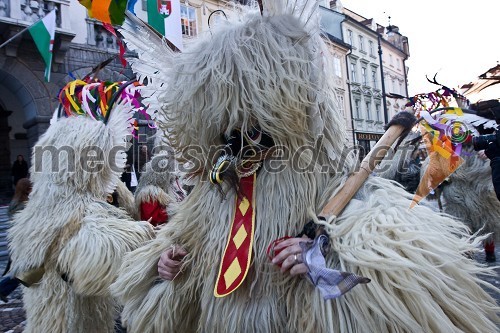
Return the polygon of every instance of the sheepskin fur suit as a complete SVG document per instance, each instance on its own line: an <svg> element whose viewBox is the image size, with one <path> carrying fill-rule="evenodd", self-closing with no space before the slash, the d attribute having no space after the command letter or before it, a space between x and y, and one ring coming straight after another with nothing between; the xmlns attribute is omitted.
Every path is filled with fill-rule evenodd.
<svg viewBox="0 0 500 333"><path fill-rule="evenodd" d="M376 177L369 179L342 213L328 228L332 249L327 258L327 265L370 278L372 283L358 286L345 295L332 301L325 301L318 290L304 278L281 274L266 256L266 249L273 240L286 235L295 235L319 212L345 181L355 163L345 152L345 124L339 110L333 84L325 73L331 73L328 52L313 22L316 11L292 6L302 1L264 1L264 15L255 12L229 24L222 22L203 38L193 42L183 54L173 55L162 45L148 44L148 35L142 27L123 31L130 47L137 49L141 60L133 62L133 68L167 83L156 87L154 96L163 104L162 112L173 148L194 165L209 160L203 171L208 173L216 159L207 158L211 146L221 144L221 134L229 135L235 128L245 132L258 125L284 153L280 161L265 159L256 179L256 212L252 263L247 277L234 293L222 298L214 298L214 287L235 208L235 192L224 182L224 199L216 187L201 177L188 197L181 203L178 211L152 242L126 255L118 280L110 288L125 306L121 316L128 332L215 332L219 333L256 332L344 332L495 332L498 320L496 303L482 288L478 274L490 271L477 264L465 254L477 250L480 240L470 238L466 227L461 223L421 206L410 210L411 195L391 181ZM182 273L172 281L159 280L157 266L160 254L174 244L181 244L190 253L184 258ZM156 70L146 70L158 59L165 60Z"/></svg>
<svg viewBox="0 0 500 333"><path fill-rule="evenodd" d="M388 154L375 171L376 174L382 178L395 180L403 186L409 193L414 193L418 186L420 178L420 165L414 162L414 156L418 148L418 144L411 144L411 140L408 137L407 140L397 148L395 144ZM408 136L415 138L417 134L411 134Z"/></svg>
<svg viewBox="0 0 500 333"><path fill-rule="evenodd" d="M500 204L497 198L493 187L490 163L489 159L484 159L479 157L477 152L469 147L465 152L463 157L465 161L454 173L449 176L448 181L441 186L441 196L443 203L443 209L445 213L452 215L464 222L474 232L479 232L485 234L492 233L488 240L493 240L496 244L500 244ZM425 171L428 164L427 158L422 168L422 175Z"/></svg>
<svg viewBox="0 0 500 333"><path fill-rule="evenodd" d="M54 121L35 146L31 170L33 189L25 209L15 217L9 233L12 261L12 273L16 276L43 266L45 272L41 280L27 288L23 288L23 300L27 320L25 332L56 333L78 332L99 333L113 332L118 307L109 290L110 284L116 279L124 254L139 247L154 236L151 226L145 222L135 222L121 209L114 207L106 202L106 196L113 192L125 163L125 152L115 150L120 147L124 149L129 117L129 106L117 105L112 111L108 124L82 116L64 118Z"/></svg>
<svg viewBox="0 0 500 333"><path fill-rule="evenodd" d="M117 202L118 206L126 211L130 216L136 220L140 220L137 214L136 206L135 204L134 195L126 186L124 182L120 181L116 185Z"/></svg>
<svg viewBox="0 0 500 333"><path fill-rule="evenodd" d="M152 224L156 225L165 223L168 220L162 221L156 220L159 214L152 214L155 216L142 216L143 206L148 204L148 207L161 207L166 215L160 214L166 218L172 215L177 204L177 196L173 184L177 180L174 171L174 158L167 153L160 153L153 156L150 162L145 164L140 180L135 192L135 209L143 220L147 220L152 217Z"/></svg>

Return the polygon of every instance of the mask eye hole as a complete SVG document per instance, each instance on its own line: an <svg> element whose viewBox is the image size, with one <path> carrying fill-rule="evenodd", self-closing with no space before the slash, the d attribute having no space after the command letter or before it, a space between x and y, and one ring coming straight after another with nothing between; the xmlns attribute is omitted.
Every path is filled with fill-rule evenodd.
<svg viewBox="0 0 500 333"><path fill-rule="evenodd" d="M262 133L259 127L253 126L250 130L245 133L245 136L248 141L254 144L259 144L262 138Z"/></svg>

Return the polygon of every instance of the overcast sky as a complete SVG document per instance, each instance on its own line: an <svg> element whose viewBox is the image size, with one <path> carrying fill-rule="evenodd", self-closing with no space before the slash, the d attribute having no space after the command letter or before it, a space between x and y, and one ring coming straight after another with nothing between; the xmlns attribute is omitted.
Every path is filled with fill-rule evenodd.
<svg viewBox="0 0 500 333"><path fill-rule="evenodd" d="M454 89L459 85L475 80L478 76L497 64L500 59L500 0L478 0L474 1L456 0L422 0L418 1L384 0L342 0L343 6L367 18L374 18L377 23L386 26L388 25L388 16L391 16L391 24L398 26L400 33L408 37L410 49L410 57L407 63L409 70L409 95L436 90L436 86L428 83L425 78L426 74L432 78L437 73L437 81Z"/></svg>

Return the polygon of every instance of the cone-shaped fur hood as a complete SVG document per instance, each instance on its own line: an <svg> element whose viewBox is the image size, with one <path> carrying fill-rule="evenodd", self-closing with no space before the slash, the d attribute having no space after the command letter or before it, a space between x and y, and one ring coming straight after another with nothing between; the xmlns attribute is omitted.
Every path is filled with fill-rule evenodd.
<svg viewBox="0 0 500 333"><path fill-rule="evenodd" d="M67 194L76 193L87 193L97 197L103 198L114 190L125 165L126 159L127 139L130 123L130 107L125 105L117 105L112 111L107 124L84 116L75 116L53 120L49 128L38 141L33 150L31 175L33 180L33 191L54 191Z"/></svg>
<svg viewBox="0 0 500 333"><path fill-rule="evenodd" d="M206 38L193 45L189 52L179 56L176 68L171 71L171 87L176 86L159 97L168 124L171 144L179 150L192 146L208 147L219 143L220 134L228 135L235 129L250 130L255 125L272 137L275 143L294 150L304 145L313 143L320 135L324 135L331 155L337 155L345 141L345 134L342 130L333 86L324 74L328 52L319 36L310 34L304 30L300 21L292 16L263 17L259 15L249 15L244 22L233 22L221 25L210 38Z"/></svg>

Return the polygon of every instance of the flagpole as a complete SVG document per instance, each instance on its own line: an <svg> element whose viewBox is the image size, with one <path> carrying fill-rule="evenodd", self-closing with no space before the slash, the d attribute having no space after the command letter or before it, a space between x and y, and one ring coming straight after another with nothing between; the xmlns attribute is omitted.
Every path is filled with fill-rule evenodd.
<svg viewBox="0 0 500 333"><path fill-rule="evenodd" d="M125 13L127 18L133 23L139 26L143 25L143 26L147 27L150 31L160 39L165 39L165 42L166 40L168 46L175 52L180 52L180 50L171 42L164 36L151 26L151 25L144 21L128 10Z"/></svg>
<svg viewBox="0 0 500 333"><path fill-rule="evenodd" d="M26 31L33 25L38 22L38 21L25 28L16 34L0 45L0 49L19 36Z"/></svg>
<svg viewBox="0 0 500 333"><path fill-rule="evenodd" d="M19 36L30 28L37 23L43 20L43 18L41 18L32 24L23 29L16 34L0 45L0 49ZM56 11L58 9L56 8L52 10Z"/></svg>

